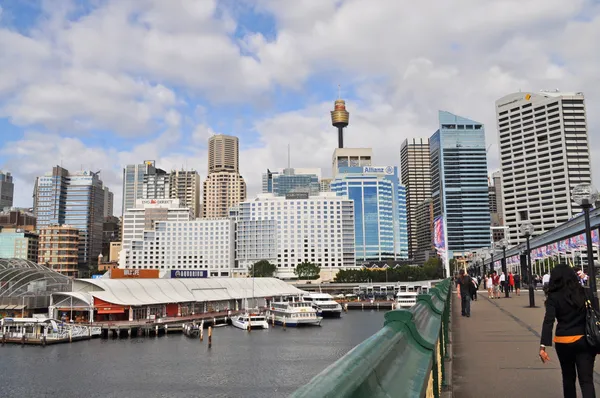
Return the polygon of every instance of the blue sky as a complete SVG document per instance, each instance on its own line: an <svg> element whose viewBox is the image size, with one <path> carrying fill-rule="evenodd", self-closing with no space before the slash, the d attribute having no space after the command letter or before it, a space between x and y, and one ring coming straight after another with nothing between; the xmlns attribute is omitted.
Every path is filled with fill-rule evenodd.
<svg viewBox="0 0 600 398"><path fill-rule="evenodd" d="M83 167L102 168L102 178L120 200L122 166L153 158L161 168L193 167L206 176L206 141L212 133L226 133L241 137L241 171L252 195L260 189L260 173L267 168L285 167L288 143L292 149L292 164L298 167L322 167L324 177L330 173L331 154L336 144L336 130L330 126L329 114L340 84L351 114L345 142L351 146L372 147L378 165L399 165L399 149L403 139L428 137L435 131L439 108L485 123L490 149L488 162L491 171L498 168L494 100L512 92L554 88L585 92L591 133L600 126L597 114L600 58L593 45L600 36L599 8L594 0L531 0L519 5L513 0L486 2L467 0L450 4L427 0L408 4L391 0L298 0L290 3L276 0L249 0L216 2L212 0L146 0L42 1L8 0L0 3L0 140L0 169L11 171L16 179L16 205L30 206L33 180L59 162L74 170ZM600 165L598 144L592 140L592 160L596 168Z"/></svg>

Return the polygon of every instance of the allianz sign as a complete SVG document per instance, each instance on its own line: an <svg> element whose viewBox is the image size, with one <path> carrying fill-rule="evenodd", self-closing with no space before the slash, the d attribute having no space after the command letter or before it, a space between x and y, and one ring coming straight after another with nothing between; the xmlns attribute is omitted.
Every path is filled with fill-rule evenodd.
<svg viewBox="0 0 600 398"><path fill-rule="evenodd" d="M367 166L363 167L363 173L367 174L380 174L393 175L394 173L394 167L392 166L381 166L383 167L375 166Z"/></svg>

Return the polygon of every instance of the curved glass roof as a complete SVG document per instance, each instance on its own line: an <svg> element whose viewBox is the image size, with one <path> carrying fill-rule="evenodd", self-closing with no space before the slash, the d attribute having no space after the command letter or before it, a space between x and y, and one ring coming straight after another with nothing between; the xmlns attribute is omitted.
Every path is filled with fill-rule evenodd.
<svg viewBox="0 0 600 398"><path fill-rule="evenodd" d="M43 265L40 265L26 259L12 258L0 258L0 297L19 297L46 296L53 292L69 291L71 287L71 280L67 277Z"/></svg>

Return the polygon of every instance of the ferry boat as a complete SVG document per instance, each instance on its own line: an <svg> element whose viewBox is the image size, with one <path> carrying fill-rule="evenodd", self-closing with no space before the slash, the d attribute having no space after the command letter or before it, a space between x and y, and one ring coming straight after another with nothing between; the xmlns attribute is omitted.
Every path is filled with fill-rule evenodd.
<svg viewBox="0 0 600 398"><path fill-rule="evenodd" d="M232 317L231 321L233 326L243 330L248 330L249 326L251 326L251 329L268 329L269 327L265 315L261 314L257 311L258 312L245 312L237 316Z"/></svg>
<svg viewBox="0 0 600 398"><path fill-rule="evenodd" d="M312 303L312 307L317 311L317 314L325 318L327 317L336 318L341 317L342 311L342 306L338 302L334 301L333 297L329 294L325 293L308 293L301 298L305 301Z"/></svg>
<svg viewBox="0 0 600 398"><path fill-rule="evenodd" d="M291 327L304 326L320 326L321 322L323 318L317 314L317 312L313 307L311 302L294 299L290 301L283 300L271 302L270 309L267 313L267 316L269 320L273 319L273 323L281 325L284 324Z"/></svg>
<svg viewBox="0 0 600 398"><path fill-rule="evenodd" d="M419 293L418 293L414 291L404 291L406 292L399 291L396 296L396 303L398 307L403 308L409 308L416 304L416 300Z"/></svg>

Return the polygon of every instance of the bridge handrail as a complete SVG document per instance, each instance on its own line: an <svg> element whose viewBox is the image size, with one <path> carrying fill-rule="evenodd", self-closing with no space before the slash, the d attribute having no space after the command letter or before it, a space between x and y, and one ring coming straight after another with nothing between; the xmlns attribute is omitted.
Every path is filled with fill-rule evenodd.
<svg viewBox="0 0 600 398"><path fill-rule="evenodd" d="M292 394L291 398L362 397L430 397L439 398L446 379L444 360L447 352L449 317L451 294L450 279L439 283L426 294L418 295L416 304L408 310L400 309L387 312L383 328L316 376L307 384Z"/></svg>

